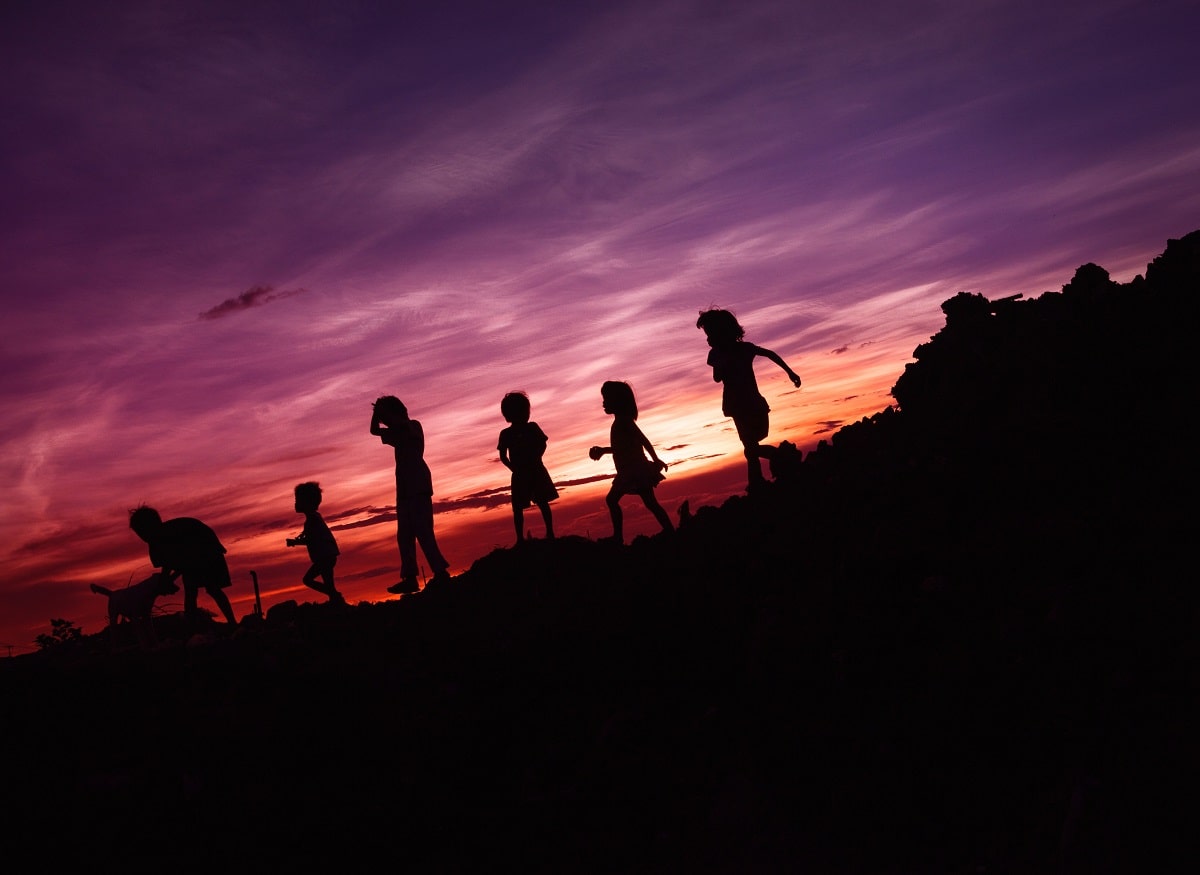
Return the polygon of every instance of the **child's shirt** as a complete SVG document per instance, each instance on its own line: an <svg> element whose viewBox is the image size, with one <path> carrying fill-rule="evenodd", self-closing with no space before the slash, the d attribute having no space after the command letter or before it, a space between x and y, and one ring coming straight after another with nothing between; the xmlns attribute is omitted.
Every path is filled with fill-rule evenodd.
<svg viewBox="0 0 1200 875"><path fill-rule="evenodd" d="M638 467L647 461L644 451L643 442L644 438L634 419L627 417L619 416L614 418L610 431L610 445L616 471Z"/></svg>
<svg viewBox="0 0 1200 875"><path fill-rule="evenodd" d="M339 555L339 550L332 532L319 513L307 514L301 536L307 549L310 560L315 563L329 560Z"/></svg>
<svg viewBox="0 0 1200 875"><path fill-rule="evenodd" d="M156 537L148 545L151 564L156 567L186 572L192 569L207 567L218 560L223 560L226 549L210 527L196 519L187 516L164 521Z"/></svg>
<svg viewBox="0 0 1200 875"><path fill-rule="evenodd" d="M407 420L396 427L390 427L382 431L381 440L395 449L395 473L398 498L409 498L433 495L431 472L423 458L424 444L423 428L417 420Z"/></svg>
<svg viewBox="0 0 1200 875"><path fill-rule="evenodd" d="M711 348L706 362L712 367L714 378L723 384L722 411L726 416L735 417L745 414L760 412L765 401L759 392L753 367L753 358L766 352L761 348L748 342L740 341L728 345Z"/></svg>
<svg viewBox="0 0 1200 875"><path fill-rule="evenodd" d="M497 450L502 452L507 451L510 464L514 472L539 468L547 443L547 437L536 422L513 423L500 432Z"/></svg>

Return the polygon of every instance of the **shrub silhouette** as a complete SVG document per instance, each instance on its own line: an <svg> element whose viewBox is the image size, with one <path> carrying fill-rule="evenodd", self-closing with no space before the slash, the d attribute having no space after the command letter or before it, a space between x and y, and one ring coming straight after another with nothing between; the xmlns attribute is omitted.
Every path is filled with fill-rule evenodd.
<svg viewBox="0 0 1200 875"><path fill-rule="evenodd" d="M55 618L50 621L52 630L50 634L40 634L36 637L35 642L40 650L45 650L63 645L79 643L82 639L82 629L67 619Z"/></svg>

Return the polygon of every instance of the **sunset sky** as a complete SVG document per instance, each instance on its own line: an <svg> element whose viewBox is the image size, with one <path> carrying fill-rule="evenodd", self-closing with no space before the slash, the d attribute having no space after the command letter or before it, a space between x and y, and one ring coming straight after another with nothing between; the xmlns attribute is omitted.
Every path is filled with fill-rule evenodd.
<svg viewBox="0 0 1200 875"><path fill-rule="evenodd" d="M598 388L608 378L632 382L646 433L670 468L658 494L673 516L681 499L714 504L744 488L744 461L709 370L696 312L713 304L735 310L753 342L776 350L805 380L797 391L773 364L760 360L759 383L772 408L771 442L789 439L807 450L841 426L882 409L912 350L945 324L939 303L963 289L993 297L1058 289L1087 261L1127 282L1173 239L1200 227L1200 4L1138 0L1083 2L759 2L499 3L15 2L0 10L0 290L3 294L0 450L0 645L25 653L56 616L98 632L107 608L88 583L118 588L151 572L145 547L127 527L129 509L141 503L210 523L228 548L236 613L251 611L253 569L267 601L322 599L300 586L306 555L283 544L300 529L291 487L314 478L325 488L324 514L342 545L338 582L350 600L382 600L397 576L391 451L368 433L372 399L395 393L425 427L441 543L455 573L513 538L505 470L496 456L502 394L521 388L550 441L545 460L563 495L554 506L559 535L603 536L611 529L603 502L612 460L590 461L586 448L608 439ZM657 528L635 499L627 499L627 539Z"/></svg>

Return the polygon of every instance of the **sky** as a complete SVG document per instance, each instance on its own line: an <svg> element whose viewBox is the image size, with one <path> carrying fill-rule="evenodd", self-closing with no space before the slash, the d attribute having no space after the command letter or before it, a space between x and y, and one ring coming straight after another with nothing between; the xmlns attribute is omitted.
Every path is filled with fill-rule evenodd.
<svg viewBox="0 0 1200 875"><path fill-rule="evenodd" d="M545 461L562 494L553 506L558 535L607 536L611 456L594 463L586 449L608 439L598 388L607 379L632 383L644 432L670 467L658 495L665 506L717 504L746 485L741 447L721 408L696 313L712 305L734 310L752 342L777 351L804 380L797 390L774 364L759 358L758 382L772 409L770 443L789 440L807 451L840 428L893 404L889 391L916 348L944 325L940 303L962 290L993 297L1058 290L1082 263L1096 262L1124 283L1175 239L1200 227L1200 7L1193 2L945 0L539 3L10 2L0 10L0 295L0 405L0 654L26 652L58 616L94 633L106 625L106 603L87 584L119 588L152 572L144 545L128 528L128 510L142 503L210 523L228 549L235 612L251 612L255 570L264 602L322 600L300 584L307 557L283 544L304 522L292 507L294 484L316 479L341 549L337 582L350 600L382 601L398 575L392 451L368 433L372 400L398 395L425 429L439 540L455 574L514 538L505 470L496 453L503 393L523 389L549 441ZM626 498L626 540L657 527L636 499ZM531 508L526 525L538 537L542 520Z"/></svg>

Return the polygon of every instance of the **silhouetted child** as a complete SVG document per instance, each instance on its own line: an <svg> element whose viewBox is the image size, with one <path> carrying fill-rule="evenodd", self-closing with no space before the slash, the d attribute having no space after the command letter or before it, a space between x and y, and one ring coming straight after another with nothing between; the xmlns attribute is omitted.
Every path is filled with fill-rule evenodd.
<svg viewBox="0 0 1200 875"><path fill-rule="evenodd" d="M194 627L197 614L198 590L203 588L217 605L230 626L237 624L229 599L223 591L232 584L225 556L226 550L211 527L190 516L163 521L155 508L141 505L130 512L129 526L148 546L150 563L171 581L181 577L184 590L184 615L189 625Z"/></svg>
<svg viewBox="0 0 1200 875"><path fill-rule="evenodd" d="M588 456L597 461L606 453L612 453L616 474L606 500L613 522L613 540L623 544L623 515L619 500L626 494L638 495L665 531L674 531L674 526L654 495L654 488L664 479L662 473L668 466L658 458L653 447L636 424L638 411L633 389L626 382L608 381L602 385L601 391L604 411L613 416L609 447L592 446Z"/></svg>
<svg viewBox="0 0 1200 875"><path fill-rule="evenodd" d="M744 330L731 311L713 308L700 312L696 325L704 331L711 349L706 362L712 367L714 381L723 383L722 412L733 419L748 464L749 488L753 489L765 482L759 459L772 457L775 448L761 446L759 442L767 436L769 429L769 405L759 392L753 368L754 357L762 356L778 365L788 376L794 386L799 388L801 380L777 353L744 341Z"/></svg>
<svg viewBox="0 0 1200 875"><path fill-rule="evenodd" d="M295 512L304 514L305 520L302 532L295 538L285 540L288 546L305 546L312 564L303 577L303 583L310 588L327 596L332 604L345 604L344 596L336 589L334 578L334 568L340 551L334 536L318 510L322 500L322 490L317 482L305 482L295 486Z"/></svg>
<svg viewBox="0 0 1200 875"><path fill-rule="evenodd" d="M558 493L549 474L542 461L548 439L536 422L530 422L531 408L527 395L522 392L511 392L502 397L501 413L510 426L500 432L498 446L500 461L511 470L511 493L513 517L518 542L524 541L524 509L535 503L541 512L548 539L554 538L552 515L549 502L557 498Z"/></svg>
<svg viewBox="0 0 1200 875"><path fill-rule="evenodd" d="M383 443L393 447L395 456L397 539L401 560L400 581L386 588L391 593L418 593L416 546L419 543L434 573L431 584L439 584L449 580L448 563L439 550L433 531L432 490L431 472L423 458L425 443L421 422L409 418L405 405L396 396L382 396L374 402L370 428L371 434L379 436Z"/></svg>

